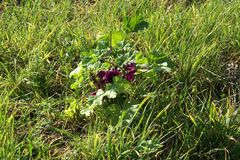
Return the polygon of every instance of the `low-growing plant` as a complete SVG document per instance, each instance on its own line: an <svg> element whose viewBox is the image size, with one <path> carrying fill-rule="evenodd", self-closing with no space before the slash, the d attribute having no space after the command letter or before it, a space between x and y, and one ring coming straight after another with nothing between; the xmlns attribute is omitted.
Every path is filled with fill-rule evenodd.
<svg viewBox="0 0 240 160"><path fill-rule="evenodd" d="M112 125L116 125L120 117L124 116L126 121L131 117L144 96L148 94L149 91L143 90L139 90L141 82L148 78L152 84L156 84L158 79L159 74L163 72L163 71L170 72L173 66L173 62L166 56L156 51L149 54L145 54L142 52L136 50L127 38L130 33L145 29L143 27L148 27L148 23L138 16L137 16L124 19L124 30L114 31L98 37L94 46L90 51L81 53L81 60L76 69L71 72L70 77L74 77L75 81L71 86L71 89L80 90L82 99L81 103L77 105L71 106L64 113L69 117L73 117L73 112L80 109L80 114L90 117L93 112L104 119L109 121Z"/></svg>

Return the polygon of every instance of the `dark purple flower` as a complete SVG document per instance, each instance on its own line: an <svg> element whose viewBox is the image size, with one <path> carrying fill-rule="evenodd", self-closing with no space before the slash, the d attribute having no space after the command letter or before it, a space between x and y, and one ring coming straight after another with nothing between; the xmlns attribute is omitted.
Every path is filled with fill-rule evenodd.
<svg viewBox="0 0 240 160"><path fill-rule="evenodd" d="M106 77L107 83L113 83L113 78L118 75L120 75L120 71L116 70L111 70L107 71Z"/></svg>
<svg viewBox="0 0 240 160"><path fill-rule="evenodd" d="M124 75L124 78L128 80L129 81L133 81L134 79L134 74L132 74L128 73Z"/></svg>
<svg viewBox="0 0 240 160"><path fill-rule="evenodd" d="M107 83L113 83L113 78L116 76L121 74L121 72L117 70L113 69L113 70L104 71L100 71L97 75L100 80L99 82L101 85L105 85Z"/></svg>
<svg viewBox="0 0 240 160"><path fill-rule="evenodd" d="M129 81L133 81L134 79L134 75L136 71L136 64L131 62L131 63L128 64L124 67L126 71L126 73L124 74L124 78L128 80Z"/></svg>
<svg viewBox="0 0 240 160"><path fill-rule="evenodd" d="M97 76L101 79L104 79L102 78L106 75L106 71L102 71L98 72Z"/></svg>

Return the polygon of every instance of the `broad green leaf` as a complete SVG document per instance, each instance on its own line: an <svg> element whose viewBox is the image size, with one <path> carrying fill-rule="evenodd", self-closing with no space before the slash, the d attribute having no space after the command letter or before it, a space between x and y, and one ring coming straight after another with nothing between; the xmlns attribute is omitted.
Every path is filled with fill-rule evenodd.
<svg viewBox="0 0 240 160"><path fill-rule="evenodd" d="M83 77L78 78L73 84L70 85L71 90L72 89L76 89L81 85L83 81Z"/></svg>
<svg viewBox="0 0 240 160"><path fill-rule="evenodd" d="M143 56L142 52L138 52L140 53L137 53L135 57L136 61L136 62L138 65L143 64L147 64L148 63L148 59L147 58Z"/></svg>
<svg viewBox="0 0 240 160"><path fill-rule="evenodd" d="M102 89L98 89L96 95L97 96L99 96L105 93L104 92Z"/></svg>
<svg viewBox="0 0 240 160"><path fill-rule="evenodd" d="M103 98L105 97L112 98L116 98L117 94L114 90L108 90L105 92L101 89L99 89L96 94L96 96L93 96L89 97L89 103L82 109L80 113L86 115L86 116L90 116L90 113L94 111L95 107L100 106L103 104Z"/></svg>
<svg viewBox="0 0 240 160"><path fill-rule="evenodd" d="M95 96L92 104L91 105L93 109L95 106L102 105L104 96L105 96L105 94L103 90L99 89L96 94L96 96Z"/></svg>
<svg viewBox="0 0 240 160"><path fill-rule="evenodd" d="M144 29L149 27L149 23L145 21L144 20L142 16L140 15L135 15L131 17L125 17L123 21L123 27L125 31L130 32L137 32L141 30L145 30Z"/></svg>
<svg viewBox="0 0 240 160"><path fill-rule="evenodd" d="M130 81L128 81L122 77L120 76L116 76L115 78L114 76L113 82L112 84L108 84L106 87L107 90L113 90L118 93L120 94L121 93L130 93L131 91L131 86L129 82Z"/></svg>
<svg viewBox="0 0 240 160"><path fill-rule="evenodd" d="M76 79L82 76L81 74L83 69L82 63L80 62L77 68L73 70L70 74L70 79L72 77Z"/></svg>
<svg viewBox="0 0 240 160"><path fill-rule="evenodd" d="M100 96L93 100L94 101L90 104L86 104L86 106L85 107L81 109L80 114L82 114L86 116L90 116L90 112L91 113L94 111L95 107L100 106L98 105L102 105L103 97L101 94Z"/></svg>
<svg viewBox="0 0 240 160"><path fill-rule="evenodd" d="M156 84L156 80L158 79L157 75L154 69L151 69L147 70L148 71L142 73L142 76L146 78L154 84Z"/></svg>
<svg viewBox="0 0 240 160"><path fill-rule="evenodd" d="M104 95L108 97L109 98L116 98L117 96L117 92L112 89L111 90L107 90Z"/></svg>
<svg viewBox="0 0 240 160"><path fill-rule="evenodd" d="M80 112L80 114L84 115L88 117L91 116L89 115L93 112L93 108L92 110L88 108L83 108Z"/></svg>
<svg viewBox="0 0 240 160"><path fill-rule="evenodd" d="M106 117L110 122L112 126L113 126L117 125L119 118L119 117L121 114L121 107L116 104L112 104L108 106L104 109L104 115L106 115Z"/></svg>
<svg viewBox="0 0 240 160"><path fill-rule="evenodd" d="M97 39L97 48L100 49L105 49L109 47L109 34L104 34L106 35L99 35Z"/></svg>
<svg viewBox="0 0 240 160"><path fill-rule="evenodd" d="M92 113L94 109L97 106L101 106L103 103L103 99L104 97L111 98L116 98L117 94L114 90L108 90L105 92L101 89L99 89L96 94L96 96L91 96L88 101L89 101L89 104L87 106L89 107L85 107L81 112L82 114L89 115L91 111Z"/></svg>
<svg viewBox="0 0 240 160"><path fill-rule="evenodd" d="M133 32L137 32L143 30L144 30L144 29L149 27L149 23L145 21L141 20L143 21L141 21L135 25L135 26L133 30Z"/></svg>
<svg viewBox="0 0 240 160"><path fill-rule="evenodd" d="M134 115L137 111L139 105L138 104L134 104L131 102L125 102L123 105L123 120L128 124L130 123Z"/></svg>
<svg viewBox="0 0 240 160"><path fill-rule="evenodd" d="M100 40L99 42L98 40L98 49L107 49L109 46L109 41Z"/></svg>
<svg viewBox="0 0 240 160"><path fill-rule="evenodd" d="M166 68L166 66L171 69L175 68L173 67L175 66L173 61L169 58L165 56L166 57L159 58L156 62L162 66L165 66Z"/></svg>
<svg viewBox="0 0 240 160"><path fill-rule="evenodd" d="M149 61L153 64L155 64L170 68L171 69L173 69L175 65L174 64L174 63L170 58L165 55L158 52L158 51L154 51L148 55Z"/></svg>
<svg viewBox="0 0 240 160"><path fill-rule="evenodd" d="M163 63L155 65L154 67L154 71L157 72L165 71L166 72L171 72L172 70L169 66L167 62L163 62Z"/></svg>
<svg viewBox="0 0 240 160"><path fill-rule="evenodd" d="M123 43L125 36L123 32L121 31L115 31L117 32L112 32L111 37L111 43L112 47L116 47L120 44Z"/></svg>

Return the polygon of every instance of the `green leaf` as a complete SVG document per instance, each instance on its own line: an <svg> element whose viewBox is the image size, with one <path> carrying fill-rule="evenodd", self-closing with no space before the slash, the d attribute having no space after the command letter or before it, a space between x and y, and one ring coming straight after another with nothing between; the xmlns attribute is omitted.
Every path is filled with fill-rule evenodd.
<svg viewBox="0 0 240 160"><path fill-rule="evenodd" d="M105 92L101 89L99 89L96 94L96 95L93 100L93 102L91 106L93 106L102 105L104 96L105 96L104 93Z"/></svg>
<svg viewBox="0 0 240 160"><path fill-rule="evenodd" d="M138 104L134 104L131 102L125 102L123 105L123 114L121 114L125 117L123 117L124 123L125 121L128 125L130 123L133 117L137 110L139 105Z"/></svg>
<svg viewBox="0 0 240 160"><path fill-rule="evenodd" d="M131 84L127 80L120 76L116 76L115 78L114 76L113 83L111 84L107 84L106 89L109 90L113 90L118 93L120 94L123 93L130 93L131 91Z"/></svg>
<svg viewBox="0 0 240 160"><path fill-rule="evenodd" d="M98 61L98 56L95 52L95 50L91 50L87 52L81 52L80 57L81 55L80 59L81 57L81 62L83 66L83 67L87 68L89 63L94 63Z"/></svg>
<svg viewBox="0 0 240 160"><path fill-rule="evenodd" d="M174 64L172 60L165 55L164 54L160 54L158 51L154 51L148 55L149 63L153 64L153 68L155 72L162 72L160 71L171 72L173 70L174 66Z"/></svg>
<svg viewBox="0 0 240 160"><path fill-rule="evenodd" d="M70 85L71 90L72 89L76 89L81 85L83 81L83 77L78 78L73 84Z"/></svg>
<svg viewBox="0 0 240 160"><path fill-rule="evenodd" d="M167 66L172 69L173 69L175 65L174 64L174 63L170 58L165 55L160 53L157 51L152 51L154 52L150 53L148 57L151 62L151 63L156 64L162 64L162 66L166 66L166 65L162 63L167 63Z"/></svg>
<svg viewBox="0 0 240 160"><path fill-rule="evenodd" d="M121 107L116 104L112 104L108 106L104 109L104 114L106 117L110 122L112 126L113 126L117 125L119 118L119 117L121 114Z"/></svg>
<svg viewBox="0 0 240 160"><path fill-rule="evenodd" d="M169 66L167 62L163 62L163 63L155 65L154 70L155 72L159 72L163 71L167 72L171 72L172 70Z"/></svg>
<svg viewBox="0 0 240 160"><path fill-rule="evenodd" d="M142 76L146 78L154 84L156 84L156 82L158 78L156 73L154 69L148 69L148 70L142 73Z"/></svg>
<svg viewBox="0 0 240 160"><path fill-rule="evenodd" d="M125 34L121 31L114 31L116 32L112 32L111 37L111 45L112 47L116 47L123 43L125 36Z"/></svg>
<svg viewBox="0 0 240 160"><path fill-rule="evenodd" d="M86 116L90 116L90 113L94 111L95 107L103 105L103 101L104 97L111 98L116 98L117 94L114 90L110 89L105 92L101 89L99 89L96 94L96 96L90 96L88 100L89 103L85 106L86 107L82 109L80 113L86 115Z"/></svg>
<svg viewBox="0 0 240 160"><path fill-rule="evenodd" d="M149 23L145 21L140 21L140 22L136 24L133 30L133 32L137 32L143 30L144 30L144 29L149 27Z"/></svg>
<svg viewBox="0 0 240 160"><path fill-rule="evenodd" d="M128 32L137 32L149 27L149 23L143 20L143 17L140 15L134 15L136 16L129 17L125 17L123 21L124 24L123 25L124 30Z"/></svg>
<svg viewBox="0 0 240 160"><path fill-rule="evenodd" d="M74 83L70 85L70 88L73 89L77 89L79 84L76 80Z"/></svg>
<svg viewBox="0 0 240 160"><path fill-rule="evenodd" d="M143 52L138 52L140 53L137 53L135 57L136 61L136 62L138 65L143 64L147 64L148 63L148 59L145 57L144 56L142 53Z"/></svg>
<svg viewBox="0 0 240 160"><path fill-rule="evenodd" d="M104 95L105 96L107 96L109 98L116 98L117 96L117 92L115 90L111 89L109 90L107 90Z"/></svg>
<svg viewBox="0 0 240 160"><path fill-rule="evenodd" d="M84 78L83 77L84 68L82 64L82 62L80 62L77 68L73 70L70 74L70 78L72 77L77 80L72 84L70 86L71 89L77 89L83 81Z"/></svg>
<svg viewBox="0 0 240 160"><path fill-rule="evenodd" d="M93 108L91 109L87 107L88 108L83 108L80 112L80 114L84 115L88 117L89 117L92 112L93 112Z"/></svg>
<svg viewBox="0 0 240 160"><path fill-rule="evenodd" d="M107 49L109 46L109 34L104 34L106 35L102 35L98 36L97 41L97 48L100 49Z"/></svg>
<svg viewBox="0 0 240 160"><path fill-rule="evenodd" d="M164 67L166 67L166 66L171 69L173 69L175 65L174 64L174 63L171 59L166 56L165 57L159 58L157 61L157 63Z"/></svg>
<svg viewBox="0 0 240 160"><path fill-rule="evenodd" d="M76 79L82 76L81 74L82 74L83 67L81 62L80 62L77 68L73 70L70 74L70 79L72 77Z"/></svg>

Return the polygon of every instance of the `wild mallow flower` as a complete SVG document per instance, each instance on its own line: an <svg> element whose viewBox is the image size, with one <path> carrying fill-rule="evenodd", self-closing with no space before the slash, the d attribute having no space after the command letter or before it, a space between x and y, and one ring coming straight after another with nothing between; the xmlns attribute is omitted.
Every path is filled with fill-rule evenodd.
<svg viewBox="0 0 240 160"><path fill-rule="evenodd" d="M110 70L104 71L100 71L97 75L100 80L99 83L102 85L104 85L108 83L113 83L113 78L116 76L120 75L122 73L118 70L114 69Z"/></svg>
<svg viewBox="0 0 240 160"><path fill-rule="evenodd" d="M97 76L99 79L96 83L98 89L103 88L104 88L104 86L108 83L113 83L113 79L115 76L122 75L122 72L116 69L113 69L109 70L103 70L98 72L97 75ZM124 68L124 69L123 73L124 71L123 78L124 78L129 81L133 81L134 79L134 75L136 72L136 64L131 62L131 63L126 64L123 68ZM92 96L96 96L96 91L91 94Z"/></svg>
<svg viewBox="0 0 240 160"><path fill-rule="evenodd" d="M95 83L97 87L97 89L101 89L105 87L104 86L108 83L113 83L113 78L116 76L120 75L122 73L118 70L114 69L105 71L103 70L98 72L97 75L97 76L99 80L96 80ZM95 91L91 93L91 96L96 96L97 91Z"/></svg>
<svg viewBox="0 0 240 160"><path fill-rule="evenodd" d="M136 64L131 62L131 63L128 64L124 67L126 72L124 75L124 78L128 80L129 81L133 81L134 79L134 75L136 71Z"/></svg>

